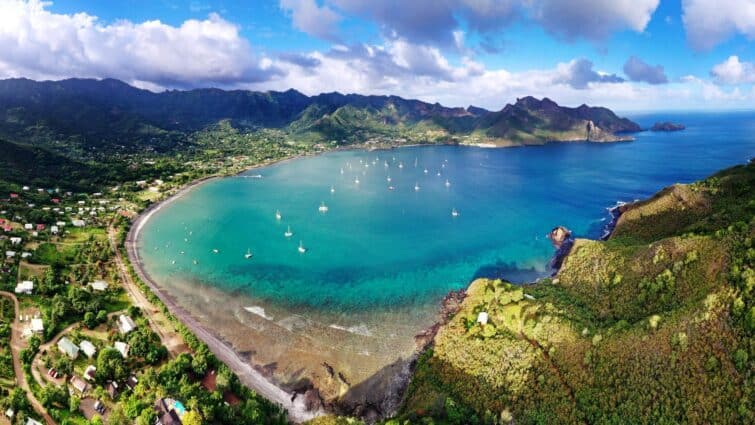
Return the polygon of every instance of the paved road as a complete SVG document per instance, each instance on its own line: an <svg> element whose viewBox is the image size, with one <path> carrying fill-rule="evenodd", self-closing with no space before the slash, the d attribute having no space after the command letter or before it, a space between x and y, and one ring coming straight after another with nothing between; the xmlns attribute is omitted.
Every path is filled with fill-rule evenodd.
<svg viewBox="0 0 755 425"><path fill-rule="evenodd" d="M23 366L20 357L20 353L24 346L22 334L23 331L21 322L19 322L20 311L17 297L10 292L0 291L0 296L12 299L15 307L15 317L12 325L11 340L11 348L14 370L16 378L16 383L25 391L30 402L35 411L41 416L48 425L55 425L56 423L39 401L35 397L30 388L27 381L23 370Z"/></svg>

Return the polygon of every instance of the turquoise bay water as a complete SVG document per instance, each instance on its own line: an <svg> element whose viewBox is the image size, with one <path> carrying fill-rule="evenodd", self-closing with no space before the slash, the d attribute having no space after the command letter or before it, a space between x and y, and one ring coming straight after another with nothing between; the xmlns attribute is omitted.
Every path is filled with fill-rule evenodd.
<svg viewBox="0 0 755 425"><path fill-rule="evenodd" d="M494 275L524 282L548 274L553 248L545 235L554 225L567 225L577 236L598 237L608 217L607 208L618 202L647 197L668 184L694 181L720 169L745 162L755 154L755 113L638 115L631 117L645 127L662 118L687 124L687 130L676 133L639 133L635 142L606 144L576 143L502 149L445 146L404 148L386 151L345 151L285 162L238 176L214 180L198 187L163 208L149 220L140 234L139 247L146 270L158 283L170 280L192 281L293 312L325 312L346 315L395 309L434 308L447 291L465 287L474 276ZM308 250L303 255L296 250L300 240ZM322 201L329 207L326 213L317 211ZM283 235L289 225L294 235L288 239ZM249 248L254 258L243 258ZM454 207L460 215L452 217Z"/></svg>

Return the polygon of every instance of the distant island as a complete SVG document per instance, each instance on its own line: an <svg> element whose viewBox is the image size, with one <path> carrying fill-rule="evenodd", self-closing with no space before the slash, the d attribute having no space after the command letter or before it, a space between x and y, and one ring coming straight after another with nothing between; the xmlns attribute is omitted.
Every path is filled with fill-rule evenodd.
<svg viewBox="0 0 755 425"><path fill-rule="evenodd" d="M157 93L136 88L118 80L73 79L41 82L25 79L0 79L0 137L9 140L64 140L86 150L101 147L103 143L115 143L128 150L139 146L165 149L182 141L186 136L224 121L241 132L256 133L269 130L296 142L333 148L360 144L381 146L424 143L449 143L492 146L510 146L577 141L606 142L632 140L628 133L640 131L640 126L606 108L583 105L575 108L563 107L547 98L523 97L495 112L474 106L450 107L400 97L333 93L307 96L295 90L261 92L213 89L174 90Z"/></svg>
<svg viewBox="0 0 755 425"><path fill-rule="evenodd" d="M684 124L674 123L667 121L665 122L657 122L652 126L650 130L656 132L672 132L684 130L686 128Z"/></svg>

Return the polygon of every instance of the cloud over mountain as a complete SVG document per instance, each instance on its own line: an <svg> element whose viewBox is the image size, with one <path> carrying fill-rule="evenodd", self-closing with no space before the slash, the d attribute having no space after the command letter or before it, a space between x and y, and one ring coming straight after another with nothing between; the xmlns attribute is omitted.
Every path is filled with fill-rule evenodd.
<svg viewBox="0 0 755 425"><path fill-rule="evenodd" d="M186 20L179 26L171 26L156 20L137 23L121 20L108 24L101 23L97 17L84 13L71 15L51 13L48 9L49 4L35 0L27 2L15 0L0 0L0 72L7 76L24 76L33 78L86 77L108 76L143 85L185 87L200 85L232 85L239 82L265 81L280 72L269 60L257 58L247 40L240 35L238 27L213 13L205 20Z"/></svg>
<svg viewBox="0 0 755 425"><path fill-rule="evenodd" d="M567 64L561 64L558 68L558 74L553 82L567 84L576 89L586 89L590 83L619 83L624 82L624 79L614 74L608 74L596 72L593 68L593 63L586 59L582 58L571 61Z"/></svg>
<svg viewBox="0 0 755 425"><path fill-rule="evenodd" d="M624 72L631 81L646 82L650 84L664 84L668 82L668 79L664 71L664 67L660 65L653 66L648 64L635 56L631 56L624 65L623 70Z"/></svg>

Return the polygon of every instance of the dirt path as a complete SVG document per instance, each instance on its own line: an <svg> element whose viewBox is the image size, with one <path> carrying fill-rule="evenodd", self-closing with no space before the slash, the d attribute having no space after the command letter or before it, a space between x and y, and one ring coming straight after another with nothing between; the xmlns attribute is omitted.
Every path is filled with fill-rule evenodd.
<svg viewBox="0 0 755 425"><path fill-rule="evenodd" d="M188 348L181 337L164 316L162 321L158 322L156 316L160 315L162 318L162 313L150 302L133 280L128 270L119 250L116 242L117 238L117 232L113 227L109 227L108 232L109 239L115 256L115 263L124 288L125 288L135 306L141 308L151 327L159 336L163 344L168 350L173 359L179 354L189 352Z"/></svg>
<svg viewBox="0 0 755 425"><path fill-rule="evenodd" d="M551 370L556 376L559 381L566 391L570 399L574 405L575 411L577 410L577 404L573 389L566 380L558 366L555 364L545 348L536 340L528 337L522 332L520 332L520 337L526 341L540 352L546 362ZM584 423L590 425L586 421Z"/></svg>
<svg viewBox="0 0 755 425"><path fill-rule="evenodd" d="M19 321L20 311L18 300L16 296L10 292L0 291L0 296L12 299L15 307L15 317L12 325L11 340L11 348L13 364L17 384L25 391L30 402L33 408L44 420L49 425L55 425L56 423L41 403L36 399L29 386L24 373L23 366L20 357L20 353L24 346L22 332L23 332L21 322Z"/></svg>

